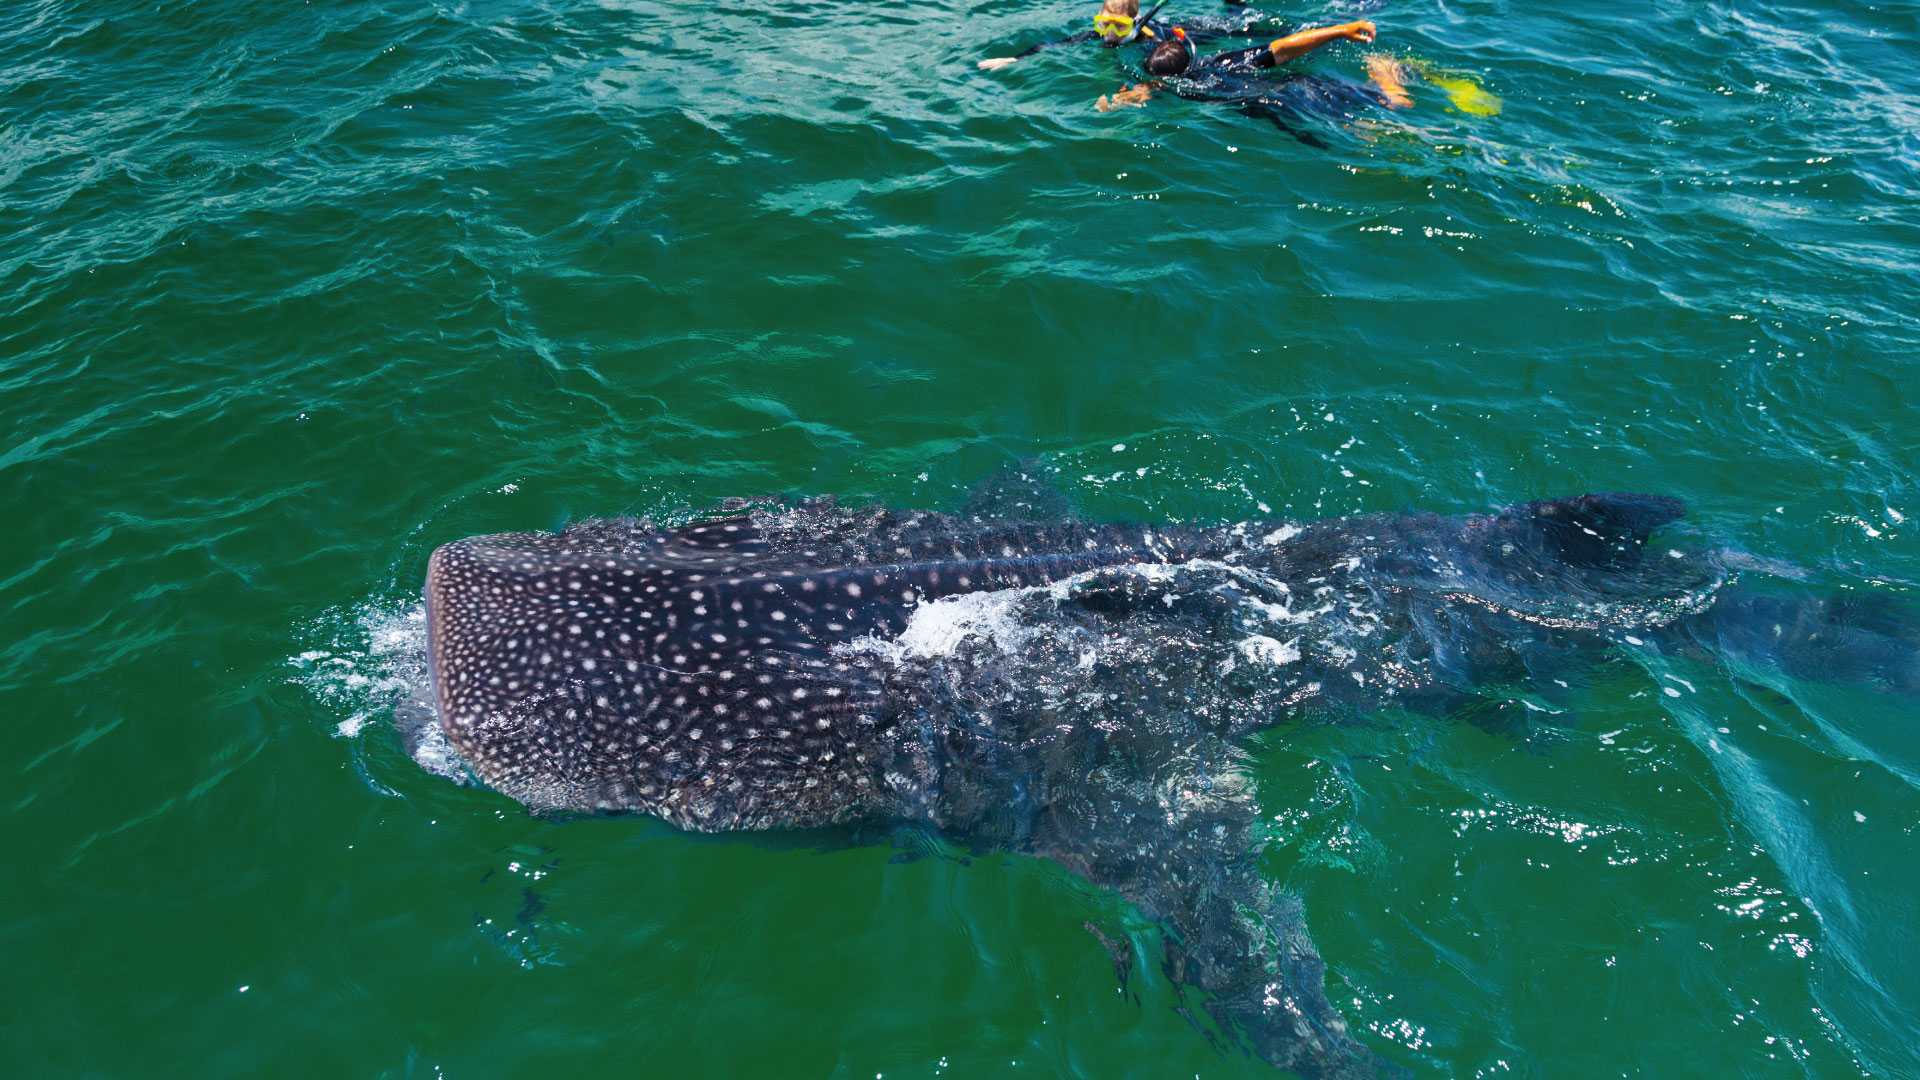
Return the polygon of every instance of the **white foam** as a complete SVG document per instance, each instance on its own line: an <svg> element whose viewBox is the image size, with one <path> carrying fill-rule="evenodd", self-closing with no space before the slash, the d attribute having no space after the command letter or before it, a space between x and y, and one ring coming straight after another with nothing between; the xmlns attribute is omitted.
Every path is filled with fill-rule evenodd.
<svg viewBox="0 0 1920 1080"><path fill-rule="evenodd" d="M353 608L336 608L322 615L306 629L316 644L288 659L295 672L291 680L307 688L321 703L347 714L335 729L342 737L356 737L372 717L414 694L426 685L426 622L424 605L416 600L400 601L370 601Z"/></svg>
<svg viewBox="0 0 1920 1080"><path fill-rule="evenodd" d="M437 719L425 725L418 733L412 749L412 759L423 769L438 776L464 784L472 782L466 764L448 740Z"/></svg>
<svg viewBox="0 0 1920 1080"><path fill-rule="evenodd" d="M1269 546L1274 546L1284 542L1300 534L1303 530L1296 525L1286 524L1268 534L1263 539L1263 543Z"/></svg>
<svg viewBox="0 0 1920 1080"><path fill-rule="evenodd" d="M1045 586L965 593L919 604L911 612L906 626L892 640L874 636L851 643L848 648L896 660L911 658L924 659L950 655L969 637L990 641L1005 652L1020 648L1032 634L1015 619L1013 609L1023 596L1044 590Z"/></svg>
<svg viewBox="0 0 1920 1080"><path fill-rule="evenodd" d="M1237 649L1241 656L1250 662L1271 664L1277 666L1293 663L1301 660L1301 653L1296 641L1282 643L1274 638L1262 635L1251 635L1238 643Z"/></svg>
<svg viewBox="0 0 1920 1080"><path fill-rule="evenodd" d="M896 641L910 656L927 657L949 654L968 636L990 639L1005 649L1017 648L1027 636L1012 616L1012 610L1021 590L1000 591L957 595L918 606Z"/></svg>
<svg viewBox="0 0 1920 1080"><path fill-rule="evenodd" d="M304 687L329 711L339 717L332 730L336 738L357 739L379 721L395 717L397 710L406 710L414 761L432 773L464 781L464 769L432 713L432 695L428 682L426 613L418 598L374 599L357 605L329 610L303 629L311 645L288 659L293 682Z"/></svg>
<svg viewBox="0 0 1920 1080"><path fill-rule="evenodd" d="M904 659L928 659L950 655L970 637L991 643L1003 652L1015 652L1027 643L1035 631L1022 625L1013 612L1023 598L1044 593L1056 603L1067 599L1076 585L1109 570L1101 569L1079 573L1050 584L965 593L919 603L910 614L905 628L891 639L873 636L850 643L846 648L897 661ZM1126 568L1152 581L1168 579L1178 568L1172 564L1140 563ZM1089 652L1079 657L1081 667L1088 668L1098 659Z"/></svg>
<svg viewBox="0 0 1920 1080"><path fill-rule="evenodd" d="M1303 624L1332 611L1332 604L1326 604L1319 607L1303 609L1299 611L1294 611L1286 601L1271 603L1249 598L1248 603L1262 613L1268 620L1276 623L1294 625Z"/></svg>
<svg viewBox="0 0 1920 1080"><path fill-rule="evenodd" d="M1006 654L1023 649L1037 631L1019 619L1016 609L1025 599L1043 595L1055 603L1068 601L1076 587L1100 575L1124 572L1158 585L1174 580L1176 574L1197 571L1218 571L1288 598L1290 591L1284 582L1244 567L1206 559L1180 563L1143 562L1082 572L1049 584L960 594L918 604L910 614L906 626L892 639L871 636L843 647L892 660L937 658L950 655L969 639L989 643ZM1278 664L1293 663L1301 658L1297 641L1284 643L1264 635L1252 635L1239 644L1239 651L1247 660ZM1295 611L1286 600L1271 603L1249 597L1243 601L1275 624L1300 625L1333 611L1333 603ZM1079 666L1089 669L1099 658L1089 649L1079 656ZM1158 598L1169 607L1180 598L1169 592ZM1288 525L1277 532L1299 532Z"/></svg>

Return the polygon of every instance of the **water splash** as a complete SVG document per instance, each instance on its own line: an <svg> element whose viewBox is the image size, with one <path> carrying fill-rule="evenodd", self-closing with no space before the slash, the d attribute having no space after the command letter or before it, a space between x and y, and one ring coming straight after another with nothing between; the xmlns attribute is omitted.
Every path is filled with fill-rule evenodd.
<svg viewBox="0 0 1920 1080"><path fill-rule="evenodd" d="M389 721L413 760L429 773L463 783L468 781L466 769L440 729L434 707L427 661L427 624L424 604L414 597L374 598L328 610L301 629L308 647L287 660L294 673L289 680L305 688L337 719L333 731L335 738L357 740L382 720Z"/></svg>

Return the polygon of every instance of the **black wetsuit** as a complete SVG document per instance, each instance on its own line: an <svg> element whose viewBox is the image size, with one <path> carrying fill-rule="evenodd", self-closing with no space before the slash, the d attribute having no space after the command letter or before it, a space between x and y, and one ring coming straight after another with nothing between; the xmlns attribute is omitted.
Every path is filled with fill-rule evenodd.
<svg viewBox="0 0 1920 1080"><path fill-rule="evenodd" d="M1285 132L1308 145L1325 148L1326 144L1309 132L1295 126L1294 122L1312 117L1337 120L1350 119L1365 109L1388 106L1388 98L1371 85L1309 73L1290 72L1277 77L1262 77L1261 72L1278 65L1269 47L1256 46L1197 58L1182 75L1166 82L1169 89L1182 98L1230 104L1246 115L1266 119Z"/></svg>
<svg viewBox="0 0 1920 1080"><path fill-rule="evenodd" d="M1232 36L1260 33L1285 34L1285 27L1277 21L1270 21L1258 12L1247 12L1240 17L1206 16L1192 20L1177 20L1157 14L1148 25L1156 36L1150 38L1144 34L1131 43L1151 49L1176 25L1184 29L1190 41L1201 42ZM1052 48L1102 41L1102 34L1089 29L1063 38L1034 44L1012 55L1016 58L1024 58Z"/></svg>

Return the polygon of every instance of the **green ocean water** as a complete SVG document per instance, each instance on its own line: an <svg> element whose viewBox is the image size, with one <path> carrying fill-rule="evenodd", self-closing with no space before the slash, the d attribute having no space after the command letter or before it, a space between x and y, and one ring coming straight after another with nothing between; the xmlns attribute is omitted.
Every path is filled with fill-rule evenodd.
<svg viewBox="0 0 1920 1080"><path fill-rule="evenodd" d="M1498 116L1468 116L1416 81L1413 109L1301 122L1322 148L1215 105L1169 97L1107 115L1090 103L1133 77L1121 55L1066 47L987 74L974 61L1080 29L1092 4L347 2L16 0L0 23L0 588L6 872L0 876L0 1071L10 1076L1275 1076L1192 1029L1158 966L1158 929L1112 897L1034 859L822 845L808 838L691 838L647 819L546 820L421 768L393 738L392 701L420 676L419 580L434 545L463 536L782 492L945 508L1005 460L1039 457L1089 515L1153 521L1469 510L1590 490L1652 490L1686 498L1694 528L1811 589L1919 597L1920 436L1911 420L1920 378L1920 8L1908 3L1338 4L1267 10L1292 22L1376 18L1381 49L1471 78L1504 102ZM1334 1000L1370 1047L1420 1076L1920 1076L1920 711L1913 699L1700 658L1617 658L1567 705L1508 730L1392 711L1357 725L1282 724L1256 742L1270 877L1302 898ZM1123 928L1135 954L1125 994L1086 921ZM1363 50L1341 44L1303 66L1358 79Z"/></svg>

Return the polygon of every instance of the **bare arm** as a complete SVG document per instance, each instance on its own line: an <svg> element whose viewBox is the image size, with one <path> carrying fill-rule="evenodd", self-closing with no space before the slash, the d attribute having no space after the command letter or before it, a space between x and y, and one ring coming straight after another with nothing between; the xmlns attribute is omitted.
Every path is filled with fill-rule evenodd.
<svg viewBox="0 0 1920 1080"><path fill-rule="evenodd" d="M1144 82L1121 89L1110 96L1104 95L1095 103L1095 108L1101 112L1107 112L1124 106L1139 107L1145 104L1153 92L1153 84Z"/></svg>
<svg viewBox="0 0 1920 1080"><path fill-rule="evenodd" d="M999 70L1012 65L1020 60L1034 55L1044 50L1092 41L1100 38L1097 33L1083 31L1061 39L1036 43L1010 56L988 58L978 62L977 68L988 71Z"/></svg>
<svg viewBox="0 0 1920 1080"><path fill-rule="evenodd" d="M1334 41L1351 40L1370 44L1375 39L1375 24L1368 19L1338 25L1304 30L1273 41L1268 47L1276 63L1286 63Z"/></svg>

